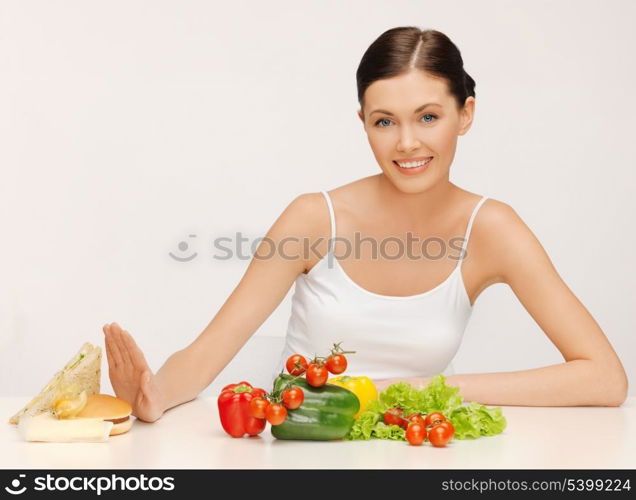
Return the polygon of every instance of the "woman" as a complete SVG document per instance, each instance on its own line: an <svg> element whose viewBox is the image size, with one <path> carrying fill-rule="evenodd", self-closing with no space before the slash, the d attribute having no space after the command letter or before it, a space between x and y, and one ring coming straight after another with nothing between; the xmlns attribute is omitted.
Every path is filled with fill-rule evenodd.
<svg viewBox="0 0 636 500"><path fill-rule="evenodd" d="M475 104L474 80L465 72L459 50L442 32L402 26L384 32L366 51L357 70L359 116L381 172L326 192L302 194L292 201L269 229L266 240L272 243L288 242L271 258L253 258L242 279L204 331L186 348L173 354L154 375L132 337L115 323L104 326L110 380L117 396L133 402L133 414L149 423L159 419L167 409L193 399L210 384L285 297L292 284L296 285L285 346L274 374L292 353L324 355L333 342L342 341L344 349L355 350L350 362L357 372L374 378L380 390L401 379L420 386L447 367L458 348L475 300L490 284L506 283L564 356L564 363L524 371L449 375L447 383L459 386L465 400L494 405L561 406L591 405L618 406L626 399L627 379L622 364L598 324L560 278L539 241L509 205L469 192L448 181L458 137L465 134L472 124ZM308 256L302 242L311 242L317 251ZM351 256L352 243L362 235L369 244L359 243ZM271 246L260 244L256 257ZM398 251L384 245L397 242Z"/></svg>

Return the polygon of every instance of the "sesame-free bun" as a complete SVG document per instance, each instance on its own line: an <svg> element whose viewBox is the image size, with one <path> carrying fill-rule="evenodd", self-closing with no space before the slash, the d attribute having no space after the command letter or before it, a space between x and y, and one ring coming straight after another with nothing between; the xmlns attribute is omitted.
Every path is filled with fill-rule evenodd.
<svg viewBox="0 0 636 500"><path fill-rule="evenodd" d="M126 420L120 423L115 423L112 428L110 432L111 437L113 435L122 434L128 431L132 426L133 421L129 416Z"/></svg>
<svg viewBox="0 0 636 500"><path fill-rule="evenodd" d="M77 414L76 418L101 418L108 421L112 421L114 425L110 431L110 435L115 435L127 432L132 426L132 421L131 417L132 407L128 402L120 398L105 394L94 394L88 396L86 405L81 412Z"/></svg>

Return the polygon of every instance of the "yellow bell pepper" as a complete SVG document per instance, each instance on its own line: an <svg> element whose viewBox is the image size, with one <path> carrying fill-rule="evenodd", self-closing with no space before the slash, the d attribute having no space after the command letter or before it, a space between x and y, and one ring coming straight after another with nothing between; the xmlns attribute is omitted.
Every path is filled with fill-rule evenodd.
<svg viewBox="0 0 636 500"><path fill-rule="evenodd" d="M354 419L359 417L366 409L367 406L370 401L378 398L378 392L376 387L372 380L365 376L354 377L345 375L327 379L327 383L337 385L345 388L353 392L358 397L360 404L360 410L354 415Z"/></svg>

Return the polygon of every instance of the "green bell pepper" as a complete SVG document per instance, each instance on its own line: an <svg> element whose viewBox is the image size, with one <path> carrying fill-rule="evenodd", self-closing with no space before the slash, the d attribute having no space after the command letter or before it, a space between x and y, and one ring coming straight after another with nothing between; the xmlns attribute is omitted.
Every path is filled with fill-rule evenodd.
<svg viewBox="0 0 636 500"><path fill-rule="evenodd" d="M291 382L290 386L300 386L304 393L304 401L298 409L288 410L287 418L282 424L271 426L272 435L278 439L321 440L333 440L342 439L352 428L354 421L354 415L359 411L360 403L356 394L345 388L327 383L320 387L314 387L308 384L305 378L300 377ZM281 373L274 382L274 392L279 390L294 377Z"/></svg>

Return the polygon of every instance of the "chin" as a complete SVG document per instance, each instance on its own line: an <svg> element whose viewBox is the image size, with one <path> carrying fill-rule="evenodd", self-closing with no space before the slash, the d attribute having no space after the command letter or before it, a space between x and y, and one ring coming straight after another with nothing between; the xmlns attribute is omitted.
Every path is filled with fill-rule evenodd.
<svg viewBox="0 0 636 500"><path fill-rule="evenodd" d="M397 185L396 187L402 192L406 194L419 194L427 191L431 188L428 184L420 182L421 183L407 183L407 185Z"/></svg>
<svg viewBox="0 0 636 500"><path fill-rule="evenodd" d="M428 178L424 179L405 178L403 179L399 177L389 175L385 172L383 173L386 177L397 190L406 194L417 194L425 192L431 188L431 182Z"/></svg>

